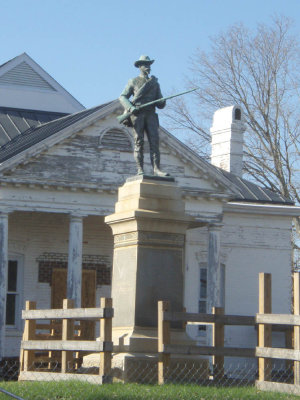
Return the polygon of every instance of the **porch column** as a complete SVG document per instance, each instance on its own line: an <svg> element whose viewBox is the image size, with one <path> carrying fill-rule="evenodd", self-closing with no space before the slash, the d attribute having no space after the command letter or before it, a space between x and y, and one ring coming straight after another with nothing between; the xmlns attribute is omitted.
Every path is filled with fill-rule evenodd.
<svg viewBox="0 0 300 400"><path fill-rule="evenodd" d="M67 299L74 299L75 303L75 307L81 307L81 297L82 275L82 251L83 229L83 216L77 215L70 215L69 242L68 263L67 286Z"/></svg>
<svg viewBox="0 0 300 400"><path fill-rule="evenodd" d="M0 212L0 360L4 357L5 343L6 316L6 306L7 284L8 262L8 213Z"/></svg>
<svg viewBox="0 0 300 400"><path fill-rule="evenodd" d="M208 228L208 258L207 269L208 273L207 282L208 286L207 299L207 312L210 313L212 312L212 307L223 307L221 293L222 282L221 281L222 277L221 273L220 256L220 238L221 234L222 224L211 224Z"/></svg>

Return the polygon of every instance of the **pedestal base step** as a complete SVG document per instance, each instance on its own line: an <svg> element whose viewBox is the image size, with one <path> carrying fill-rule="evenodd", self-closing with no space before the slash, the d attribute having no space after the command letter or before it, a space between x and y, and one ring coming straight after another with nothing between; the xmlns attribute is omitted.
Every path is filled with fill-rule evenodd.
<svg viewBox="0 0 300 400"><path fill-rule="evenodd" d="M112 373L113 381L156 384L158 380L158 355L148 355L129 353L121 353L113 355L112 362ZM199 381L207 381L210 375L209 368L209 363L208 359L202 358L172 358L171 356L170 364L165 373L165 382L180 383L199 383ZM84 360L82 367L87 371L95 372L99 367L99 355L92 354L83 358Z"/></svg>

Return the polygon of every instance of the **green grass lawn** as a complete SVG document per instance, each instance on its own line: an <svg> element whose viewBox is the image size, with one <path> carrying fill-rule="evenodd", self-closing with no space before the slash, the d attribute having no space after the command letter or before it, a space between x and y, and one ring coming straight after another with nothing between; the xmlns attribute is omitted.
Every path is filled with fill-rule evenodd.
<svg viewBox="0 0 300 400"><path fill-rule="evenodd" d="M299 399L299 396L289 395L278 393L262 392L258 391L253 387L231 388L202 387L194 385L163 385L165 386L149 385L127 384L96 385L74 381L68 382L0 382L0 388L4 389L27 400L109 400L116 399L127 400L168 399L172 400L187 399L205 400L210 399L222 400L231 399L237 400L244 399L268 400L283 399ZM13 398L0 392L0 400L8 400Z"/></svg>

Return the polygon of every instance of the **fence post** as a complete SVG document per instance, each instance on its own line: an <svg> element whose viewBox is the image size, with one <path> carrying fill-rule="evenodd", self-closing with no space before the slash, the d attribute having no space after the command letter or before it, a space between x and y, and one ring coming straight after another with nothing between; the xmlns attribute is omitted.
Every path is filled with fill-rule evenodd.
<svg viewBox="0 0 300 400"><path fill-rule="evenodd" d="M25 320L25 322L23 338L24 341L34 340L36 337L36 320ZM24 371L29 371L34 368L34 364L35 352L32 350L25 350L24 353ZM28 310L35 310L36 308L36 302L32 301L26 301L25 305L25 309Z"/></svg>
<svg viewBox="0 0 300 400"><path fill-rule="evenodd" d="M100 364L99 373L102 377L103 381L102 383L109 383L111 378L110 379L111 367L111 357L112 359L111 351L104 351L100 353ZM112 318L108 318L104 316L105 317L100 319L100 339L103 343L104 347L106 342L112 342ZM107 308L112 308L112 298L100 298L100 307L104 309Z"/></svg>
<svg viewBox="0 0 300 400"><path fill-rule="evenodd" d="M299 315L300 313L300 300L299 296L300 282L300 274L295 272L293 275L294 297L293 306L294 304L294 315ZM298 326L294 326L294 350L300 350L300 327ZM298 361L294 361L294 384L300 384L300 362Z"/></svg>
<svg viewBox="0 0 300 400"><path fill-rule="evenodd" d="M292 328L289 326L288 325L287 330L285 332L285 348L288 349L293 349L293 330L289 329L288 328ZM290 371L293 371L294 361L290 360L286 360L285 363L285 367L289 375Z"/></svg>
<svg viewBox="0 0 300 400"><path fill-rule="evenodd" d="M267 273L259 273L259 314L267 314L272 312L271 306L272 302L271 291L271 274ZM272 347L272 325L259 324L258 329L258 347ZM266 381L271 380L272 367L272 363L271 359L260 358L258 359L259 375L258 381Z"/></svg>
<svg viewBox="0 0 300 400"><path fill-rule="evenodd" d="M164 320L164 312L169 311L170 307L169 301L159 301L158 304L158 363L158 384L160 385L164 384L165 380L166 367L169 367L170 359L170 354L163 354L164 349L164 345L170 344L170 322Z"/></svg>
<svg viewBox="0 0 300 400"><path fill-rule="evenodd" d="M62 324L62 340L65 341L72 340L74 336L74 320L67 319L63 319ZM61 372L64 373L71 372L73 368L69 367L73 360L73 352L71 351L62 351ZM70 309L74 308L74 300L72 299L64 299L63 302L63 309Z"/></svg>
<svg viewBox="0 0 300 400"><path fill-rule="evenodd" d="M224 348L224 324L222 323L216 323L216 321L213 325L213 339L212 344L214 348ZM219 380L221 380L224 376L224 356L213 356L213 373L214 379ZM213 307L212 309L212 313L216 316L220 315L224 315L224 308L220 307Z"/></svg>

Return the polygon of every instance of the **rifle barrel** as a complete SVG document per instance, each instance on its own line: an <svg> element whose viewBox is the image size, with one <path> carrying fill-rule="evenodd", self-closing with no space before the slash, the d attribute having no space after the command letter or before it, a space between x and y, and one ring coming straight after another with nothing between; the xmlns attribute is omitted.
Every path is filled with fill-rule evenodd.
<svg viewBox="0 0 300 400"><path fill-rule="evenodd" d="M183 95L189 93L198 89L199 88L195 88L190 90L189 90L181 93L169 96L158 99L144 104L140 106L139 105L139 109L146 107L150 105L158 103L162 101L165 101L169 99Z"/></svg>
<svg viewBox="0 0 300 400"><path fill-rule="evenodd" d="M198 89L199 88L193 88L195 89L188 90L181 93L165 97L146 103L140 106L138 106L138 109L142 109L147 107L148 106L159 103L160 102L165 101L169 99L183 95L194 91ZM133 113L134 112L128 112L126 113L121 115L117 117L117 120L120 122L118 123L122 123L130 117Z"/></svg>

